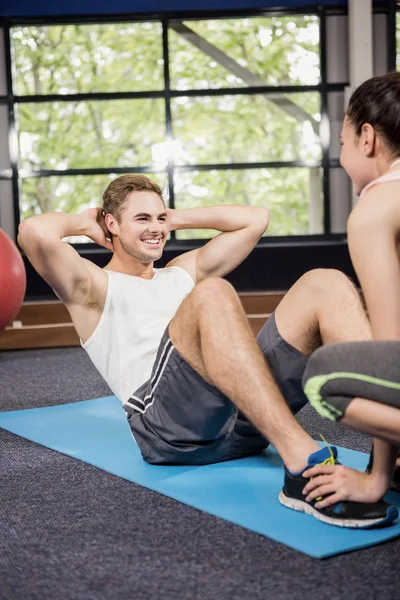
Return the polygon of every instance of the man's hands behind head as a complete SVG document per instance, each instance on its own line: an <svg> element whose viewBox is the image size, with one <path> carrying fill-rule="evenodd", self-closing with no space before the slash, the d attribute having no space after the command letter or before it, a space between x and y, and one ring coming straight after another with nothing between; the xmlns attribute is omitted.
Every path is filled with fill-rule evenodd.
<svg viewBox="0 0 400 600"><path fill-rule="evenodd" d="M101 207L87 209L80 215L85 221L85 234L97 244L113 252L113 245L111 241L111 235L106 226Z"/></svg>

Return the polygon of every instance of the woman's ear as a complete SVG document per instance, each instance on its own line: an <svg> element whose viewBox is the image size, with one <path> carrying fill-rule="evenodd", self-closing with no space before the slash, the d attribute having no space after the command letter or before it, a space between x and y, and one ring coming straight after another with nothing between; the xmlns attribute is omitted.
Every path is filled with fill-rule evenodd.
<svg viewBox="0 0 400 600"><path fill-rule="evenodd" d="M368 123L364 123L362 126L360 139L359 142L364 153L366 157L371 157L375 153L377 136L374 127Z"/></svg>

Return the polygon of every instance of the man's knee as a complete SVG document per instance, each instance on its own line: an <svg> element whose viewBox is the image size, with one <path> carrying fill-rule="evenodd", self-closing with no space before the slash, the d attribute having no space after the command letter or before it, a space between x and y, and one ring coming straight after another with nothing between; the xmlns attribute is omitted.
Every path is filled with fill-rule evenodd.
<svg viewBox="0 0 400 600"><path fill-rule="evenodd" d="M225 301L230 298L237 298L237 293L231 284L224 279L216 277L210 277L205 279L197 284L191 293L193 300L199 302L199 305L204 308L211 302L215 303L220 303Z"/></svg>
<svg viewBox="0 0 400 600"><path fill-rule="evenodd" d="M182 303L177 312L170 325L170 333L175 336L180 329L187 333L190 323L194 330L199 327L199 320L208 315L223 307L224 311L227 311L231 299L234 302L241 303L237 295L230 283L221 278L211 277L196 284L192 291Z"/></svg>
<svg viewBox="0 0 400 600"><path fill-rule="evenodd" d="M359 300L359 296L354 284L344 273L336 269L327 269L319 268L310 271L303 275L298 282L304 286L304 287L313 297L328 296L333 299L339 296L342 298L346 296L351 299L357 301Z"/></svg>

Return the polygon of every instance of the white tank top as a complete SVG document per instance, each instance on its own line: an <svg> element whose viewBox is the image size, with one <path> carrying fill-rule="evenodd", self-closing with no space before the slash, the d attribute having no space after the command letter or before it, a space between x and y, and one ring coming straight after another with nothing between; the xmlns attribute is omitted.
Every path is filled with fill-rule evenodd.
<svg viewBox="0 0 400 600"><path fill-rule="evenodd" d="M170 267L161 269L154 269L154 277L150 280L106 270L108 277L108 285L104 309L97 327L91 336L82 346L86 351L94 365L108 384L112 391L124 404L139 387L150 378L152 368L162 336L168 324L173 317L184 298L190 293L194 286L194 282L188 273L180 267Z"/></svg>
<svg viewBox="0 0 400 600"><path fill-rule="evenodd" d="M368 191L372 187L378 184L383 183L388 183L398 181L400 181L400 170L395 171L386 173L382 176L370 182L362 191L360 195L360 200L367 190ZM392 163L390 167L400 163L400 158Z"/></svg>

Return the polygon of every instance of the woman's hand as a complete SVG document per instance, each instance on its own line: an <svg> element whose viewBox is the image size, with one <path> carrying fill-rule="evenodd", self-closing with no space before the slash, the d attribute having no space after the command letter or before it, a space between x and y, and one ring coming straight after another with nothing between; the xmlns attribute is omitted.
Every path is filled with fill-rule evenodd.
<svg viewBox="0 0 400 600"><path fill-rule="evenodd" d="M303 473L304 477L311 478L306 484L303 490L307 503L322 496L323 498L314 505L318 508L324 508L341 501L350 501L372 503L379 501L386 492L390 484L390 478L377 477L373 475L358 471L342 465L320 465L308 469Z"/></svg>

